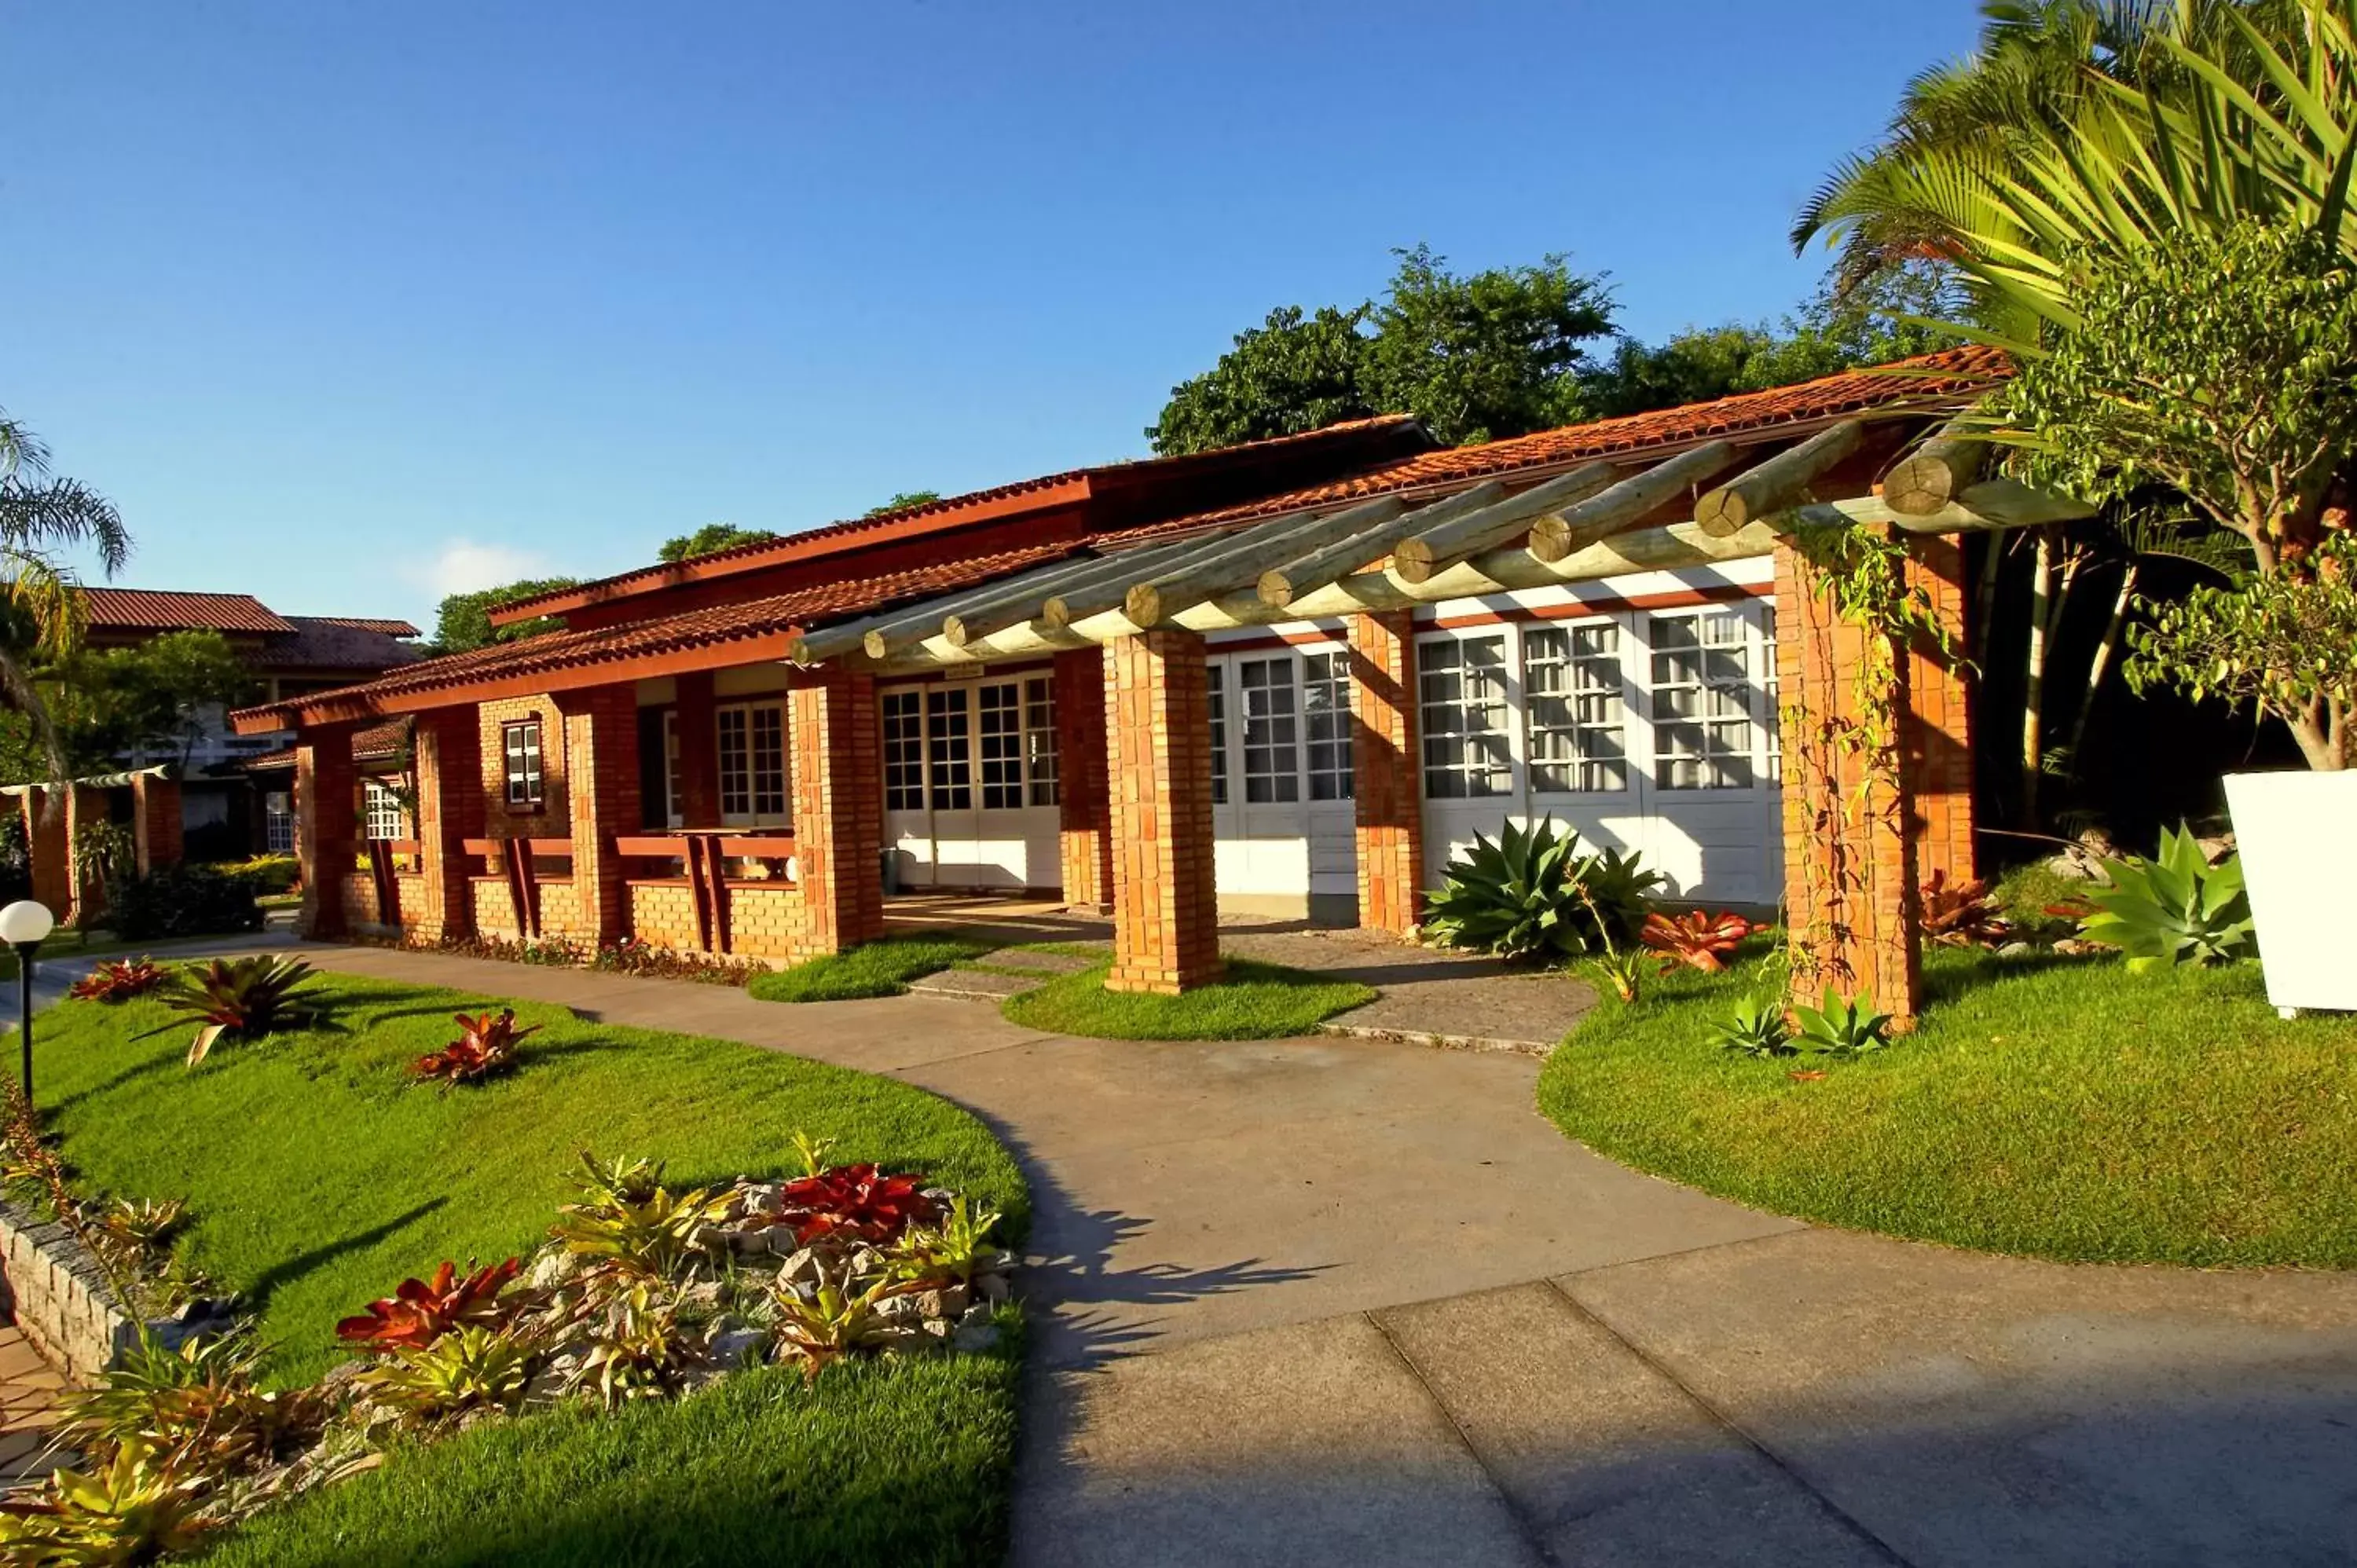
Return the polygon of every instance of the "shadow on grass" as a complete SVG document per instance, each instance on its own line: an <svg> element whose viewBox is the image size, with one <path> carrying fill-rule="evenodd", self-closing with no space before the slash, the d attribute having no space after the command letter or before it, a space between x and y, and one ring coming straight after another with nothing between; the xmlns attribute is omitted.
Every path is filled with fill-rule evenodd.
<svg viewBox="0 0 2357 1568"><path fill-rule="evenodd" d="M274 1264L244 1287L242 1293L257 1314L265 1308L274 1291L296 1281L317 1269L341 1257L373 1245L398 1233L447 1205L447 1197L436 1197L417 1204L404 1213L361 1231L344 1236Z"/></svg>
<svg viewBox="0 0 2357 1568"><path fill-rule="evenodd" d="M111 1078L55 1100L39 1101L39 1108L46 1113L59 1112L79 1105L84 1101L103 1096L139 1079L167 1070L184 1068L178 1057L157 1056L146 1058L123 1069Z"/></svg>

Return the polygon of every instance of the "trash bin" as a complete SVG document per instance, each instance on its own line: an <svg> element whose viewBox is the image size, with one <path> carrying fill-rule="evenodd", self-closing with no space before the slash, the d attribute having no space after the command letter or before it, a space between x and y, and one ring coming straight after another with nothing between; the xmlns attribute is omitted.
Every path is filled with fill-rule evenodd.
<svg viewBox="0 0 2357 1568"><path fill-rule="evenodd" d="M881 889L886 897L898 895L898 850L890 845L879 848L879 872Z"/></svg>

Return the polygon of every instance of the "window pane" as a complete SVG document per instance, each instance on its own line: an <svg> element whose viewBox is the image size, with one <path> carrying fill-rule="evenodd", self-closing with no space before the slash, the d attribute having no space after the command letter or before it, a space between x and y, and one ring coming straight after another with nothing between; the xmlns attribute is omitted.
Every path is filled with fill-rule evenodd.
<svg viewBox="0 0 2357 1568"><path fill-rule="evenodd" d="M543 804L543 787L540 721L534 720L510 724L503 728L503 742L506 801L511 808L533 809Z"/></svg>
<svg viewBox="0 0 2357 1568"><path fill-rule="evenodd" d="M914 690L886 693L882 700L884 768L887 809L895 811L923 810L923 745L921 726L921 693Z"/></svg>
<svg viewBox="0 0 2357 1568"><path fill-rule="evenodd" d="M1021 689L1017 682L983 686L978 693L983 804L986 810L1018 809L1024 802Z"/></svg>
<svg viewBox="0 0 2357 1568"><path fill-rule="evenodd" d="M750 709L751 733L753 813L759 817L783 818L789 812L784 716L781 705L766 704Z"/></svg>
<svg viewBox="0 0 2357 1568"><path fill-rule="evenodd" d="M1585 793L1615 792L1627 789L1620 629L1615 622L1601 621L1526 631L1523 642L1532 789L1538 792Z"/></svg>
<svg viewBox="0 0 2357 1568"><path fill-rule="evenodd" d="M716 711L717 740L721 805L724 816L750 814L752 789L748 714L744 707L726 707Z"/></svg>
<svg viewBox="0 0 2357 1568"><path fill-rule="evenodd" d="M1059 757L1052 679L1034 676L1024 682L1024 739L1030 805L1052 806L1060 803Z"/></svg>
<svg viewBox="0 0 2357 1568"><path fill-rule="evenodd" d="M1745 789L1756 781L1755 751L1763 732L1758 721L1763 695L1755 690L1746 616L1740 611L1713 610L1651 618L1655 779L1660 788L1684 789Z"/></svg>
<svg viewBox="0 0 2357 1568"><path fill-rule="evenodd" d="M963 811L972 809L970 729L965 690L932 689L926 693L927 731L931 803L935 811Z"/></svg>
<svg viewBox="0 0 2357 1568"><path fill-rule="evenodd" d="M1293 660L1283 657L1240 660L1237 665L1243 721L1243 767L1246 801L1255 803L1292 802L1299 799L1299 767L1297 703Z"/></svg>
<svg viewBox="0 0 2357 1568"><path fill-rule="evenodd" d="M1418 645L1419 678L1426 796L1441 800L1504 795L1512 789L1504 635L1437 640Z"/></svg>
<svg viewBox="0 0 2357 1568"><path fill-rule="evenodd" d="M1333 800L1352 799L1353 789L1348 653L1338 650L1304 655L1302 662L1305 753L1309 798L1314 800Z"/></svg>
<svg viewBox="0 0 2357 1568"><path fill-rule="evenodd" d="M1212 800L1215 804L1225 804L1228 800L1228 769L1224 665L1211 664L1207 667L1207 702L1210 724L1211 756L1211 783Z"/></svg>

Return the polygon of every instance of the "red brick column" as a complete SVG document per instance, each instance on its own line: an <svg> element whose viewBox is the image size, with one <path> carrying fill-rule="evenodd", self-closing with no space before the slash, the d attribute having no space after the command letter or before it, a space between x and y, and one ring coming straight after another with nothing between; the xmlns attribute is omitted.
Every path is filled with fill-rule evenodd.
<svg viewBox="0 0 2357 1568"><path fill-rule="evenodd" d="M1398 611L1352 616L1350 622L1356 859L1360 928L1411 937L1420 922L1422 904L1423 860L1416 682L1411 613Z"/></svg>
<svg viewBox="0 0 2357 1568"><path fill-rule="evenodd" d="M1061 888L1067 905L1100 911L1111 906L1114 876L1111 805L1109 797L1105 692L1108 684L1106 656L1102 647L1061 651L1055 657L1053 679L1058 751Z"/></svg>
<svg viewBox="0 0 2357 1568"><path fill-rule="evenodd" d="M873 678L828 669L791 692L789 712L793 828L802 904L801 929L791 942L797 960L845 950L883 935L883 904L877 851L882 836L882 780Z"/></svg>
<svg viewBox="0 0 2357 1568"><path fill-rule="evenodd" d="M21 800L29 852L33 899L48 908L60 924L67 919L72 898L70 840L62 799L55 800L56 810L49 810L55 791L40 787L27 788Z"/></svg>
<svg viewBox="0 0 2357 1568"><path fill-rule="evenodd" d="M1110 789L1114 852L1114 959L1106 989L1175 994L1215 979L1222 969L1218 943L1206 673L1202 639L1192 632L1157 630L1119 639L1106 646Z"/></svg>
<svg viewBox="0 0 2357 1568"><path fill-rule="evenodd" d="M142 876L160 868L177 866L184 858L184 829L179 782L141 772L133 777L135 865Z"/></svg>
<svg viewBox="0 0 2357 1568"><path fill-rule="evenodd" d="M1878 783L1867 789L1865 759L1843 740L1859 717L1854 682L1859 661L1868 656L1867 632L1843 620L1817 588L1819 571L1790 545L1776 550L1779 675L1785 714L1781 727L1786 912L1791 933L1792 995L1813 1004L1829 985L1840 996L1870 996L1876 1007L1910 1026L1921 1004L1921 942L1916 852L1903 765L1896 789ZM1902 716L1907 709L1908 659L1893 650L1893 703ZM1835 788L1812 791L1806 781L1829 770Z"/></svg>
<svg viewBox="0 0 2357 1568"><path fill-rule="evenodd" d="M714 828L721 825L714 675L708 671L678 675L673 722L679 748L679 803L682 823L686 828Z"/></svg>
<svg viewBox="0 0 2357 1568"><path fill-rule="evenodd" d="M297 928L305 937L333 940L348 934L350 916L343 904L347 875L352 871L360 836L356 800L358 780L350 749L356 725L344 723L307 727L298 732L294 780L296 852L304 890Z"/></svg>
<svg viewBox="0 0 2357 1568"><path fill-rule="evenodd" d="M474 923L471 875L481 861L463 854L464 839L487 837L479 723L473 708L452 708L419 714L413 734L417 800L415 829L420 848L422 909L414 934L429 942L472 933Z"/></svg>
<svg viewBox="0 0 2357 1568"><path fill-rule="evenodd" d="M626 683L580 689L557 694L554 701L563 717L574 886L579 921L578 935L598 947L616 943L628 934L629 896L614 837L642 832L635 688Z"/></svg>
<svg viewBox="0 0 2357 1568"><path fill-rule="evenodd" d="M106 892L96 871L86 871L78 852L87 827L103 827L111 821L106 794L102 790L70 784L66 790L65 829L69 846L68 875L70 890L70 911L58 911L60 920L93 918L101 912Z"/></svg>
<svg viewBox="0 0 2357 1568"><path fill-rule="evenodd" d="M1910 538L1909 582L1925 595L1948 638L1950 651L1943 654L1930 639L1919 639L1909 660L1909 722L1904 730L1905 759L1918 831L1918 873L1924 881L1942 872L1949 886L1975 879L1977 863L1971 698L1966 659L1965 589L1962 542L1955 537L1920 535Z"/></svg>

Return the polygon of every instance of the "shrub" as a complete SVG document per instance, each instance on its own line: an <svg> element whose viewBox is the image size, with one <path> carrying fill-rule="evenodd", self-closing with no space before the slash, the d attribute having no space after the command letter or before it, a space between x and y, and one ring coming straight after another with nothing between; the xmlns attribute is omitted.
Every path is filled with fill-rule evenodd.
<svg viewBox="0 0 2357 1568"><path fill-rule="evenodd" d="M587 1335L587 1348L567 1386L576 1390L594 1390L608 1410L631 1400L662 1397L676 1391L689 1369L704 1359L701 1350L682 1336L674 1303L655 1300L649 1281L640 1280L608 1296Z"/></svg>
<svg viewBox="0 0 2357 1568"><path fill-rule="evenodd" d="M424 1348L397 1348L391 1356L354 1380L367 1400L399 1423L422 1424L481 1408L513 1412L526 1390L533 1354L532 1348L508 1333L479 1326L468 1326L442 1335Z"/></svg>
<svg viewBox="0 0 2357 1568"><path fill-rule="evenodd" d="M1792 1036L1798 1044L1821 1054L1852 1058L1888 1047L1892 1015L1873 1012L1871 1000L1854 997L1843 1002L1829 986L1818 1008L1796 1004L1792 1010L1798 1026Z"/></svg>
<svg viewBox="0 0 2357 1568"><path fill-rule="evenodd" d="M879 1244L898 1240L910 1225L930 1223L941 1214L939 1203L925 1193L922 1176L883 1176L872 1163L834 1166L787 1184L780 1192L780 1222L793 1227L797 1240L805 1245L822 1237L841 1236Z"/></svg>
<svg viewBox="0 0 2357 1568"><path fill-rule="evenodd" d="M1527 830L1508 822L1495 843L1477 833L1473 848L1450 862L1443 888L1431 897L1424 929L1449 946L1489 951L1513 960L1571 958L1634 942L1647 913L1646 899L1663 877L1641 868L1639 856L1616 850L1581 855L1578 835L1547 818Z"/></svg>
<svg viewBox="0 0 2357 1568"><path fill-rule="evenodd" d="M976 1208L964 1194L954 1195L935 1225L910 1225L889 1251L887 1266L896 1278L908 1281L970 1283L976 1274L998 1266L1001 1251L988 1240L989 1233L1003 1218L997 1211Z"/></svg>
<svg viewBox="0 0 2357 1568"><path fill-rule="evenodd" d="M167 971L148 958L135 960L102 961L70 988L68 993L72 999L117 1004L148 994L163 987L170 978Z"/></svg>
<svg viewBox="0 0 2357 1568"><path fill-rule="evenodd" d="M2214 866L2207 865L2194 837L2181 826L2164 834L2160 855L2150 861L2129 858L2102 863L2111 886L2088 887L2083 896L2099 912L2081 923L2082 937L2122 949L2133 972L2188 962L2208 964L2248 957L2255 951L2254 925L2238 857L2230 854Z"/></svg>
<svg viewBox="0 0 2357 1568"><path fill-rule="evenodd" d="M408 1069L412 1077L420 1080L437 1079L449 1083L476 1082L514 1065L517 1043L537 1031L540 1026L516 1029L513 1009L502 1009L498 1015L454 1015L463 1034L442 1049L418 1058Z"/></svg>
<svg viewBox="0 0 2357 1568"><path fill-rule="evenodd" d="M1791 1044L1791 1031L1781 1004L1772 997L1750 996L1739 1001L1726 1017L1709 1026L1708 1036L1720 1047L1759 1058L1796 1055L1798 1047Z"/></svg>
<svg viewBox="0 0 2357 1568"><path fill-rule="evenodd" d="M214 868L223 875L246 883L257 897L278 897L292 891L299 877L299 863L294 854L264 854L240 862L220 865Z"/></svg>
<svg viewBox="0 0 2357 1568"><path fill-rule="evenodd" d="M1998 900L1992 895L1990 883L1984 878L1949 886L1943 870L1936 870L1919 891L1924 936L1945 945L1997 947L2014 935L2013 924L2003 917Z"/></svg>
<svg viewBox="0 0 2357 1568"><path fill-rule="evenodd" d="M118 937L127 942L255 930L264 925L264 914L255 899L255 885L249 879L206 866L187 865L157 869L146 875L123 878L110 889L107 923Z"/></svg>
<svg viewBox="0 0 2357 1568"><path fill-rule="evenodd" d="M726 1217L733 1199L702 1187L676 1195L661 1185L662 1162L635 1161L601 1165L585 1150L581 1157L590 1175L583 1202L564 1206L553 1232L571 1253L590 1259L608 1270L661 1279L673 1274L694 1249L697 1232Z"/></svg>
<svg viewBox="0 0 2357 1568"><path fill-rule="evenodd" d="M770 971L768 965L757 960L708 957L685 953L657 944L628 939L599 949L588 963L596 971L741 987Z"/></svg>
<svg viewBox="0 0 2357 1568"><path fill-rule="evenodd" d="M529 1293L510 1291L521 1265L511 1257L500 1264L479 1268L471 1258L462 1277L455 1262L445 1260L427 1282L413 1278L404 1281L393 1296L370 1303L363 1314L343 1318L335 1326L338 1337L379 1352L425 1348L452 1329L463 1326L505 1328L533 1302Z"/></svg>
<svg viewBox="0 0 2357 1568"><path fill-rule="evenodd" d="M1647 915L1640 937L1644 948L1661 956L1660 972L1667 973L1683 965L1708 972L1723 972L1726 961L1755 929L1750 920L1728 911L1713 915L1698 910L1675 918L1657 912Z"/></svg>
<svg viewBox="0 0 2357 1568"><path fill-rule="evenodd" d="M1599 986L1617 995L1623 1003L1633 1004L1638 1001L1643 975L1643 954L1633 950L1610 951L1588 961L1587 967Z"/></svg>
<svg viewBox="0 0 2357 1568"><path fill-rule="evenodd" d="M224 1035L251 1040L282 1028L306 1026L322 1021L328 1014L322 999L303 990L314 972L307 962L257 955L239 960L216 960L177 974L163 995L178 1008L174 1022L194 1022L200 1026L188 1052L188 1066L198 1066Z"/></svg>

